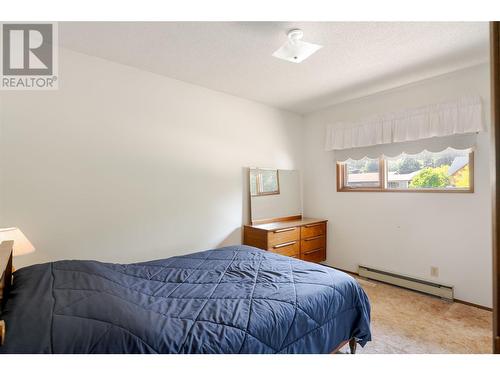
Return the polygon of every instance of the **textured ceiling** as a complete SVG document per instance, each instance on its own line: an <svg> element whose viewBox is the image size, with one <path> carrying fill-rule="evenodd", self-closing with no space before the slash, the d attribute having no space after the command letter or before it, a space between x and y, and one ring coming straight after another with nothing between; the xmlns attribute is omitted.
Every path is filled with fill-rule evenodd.
<svg viewBox="0 0 500 375"><path fill-rule="evenodd" d="M61 46L67 48L234 95L303 114L340 102L484 62L488 60L488 23L442 22L433 23L359 22L162 22L88 23L66 22L59 25ZM298 27L304 30L304 40L325 46L302 64L293 64L271 57L272 53L285 42L287 30Z"/></svg>

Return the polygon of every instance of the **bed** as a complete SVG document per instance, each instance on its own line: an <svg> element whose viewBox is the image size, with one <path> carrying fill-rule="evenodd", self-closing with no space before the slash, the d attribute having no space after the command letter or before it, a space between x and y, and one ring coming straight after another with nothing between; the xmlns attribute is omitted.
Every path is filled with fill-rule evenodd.
<svg viewBox="0 0 500 375"><path fill-rule="evenodd" d="M331 268L271 253L247 246L232 246L165 259L133 264L118 264L73 260L39 264L23 268L14 273L14 283L10 286L9 256L4 256L5 263L2 319L6 327L5 342L0 348L0 353L332 353L348 342L353 351L357 343L363 346L370 340L370 304L363 290L351 276ZM7 254L8 242L2 244L2 252Z"/></svg>

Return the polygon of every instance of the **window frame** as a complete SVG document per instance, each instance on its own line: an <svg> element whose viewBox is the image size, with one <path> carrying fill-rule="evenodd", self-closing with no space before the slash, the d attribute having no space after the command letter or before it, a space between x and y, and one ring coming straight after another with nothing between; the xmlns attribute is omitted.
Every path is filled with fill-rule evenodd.
<svg viewBox="0 0 500 375"><path fill-rule="evenodd" d="M253 170L257 171L256 176L256 184L255 188L256 194L252 194L250 188L250 196L253 197L266 196L275 195L279 195L280 193L280 184L279 171L278 169L266 168L253 168L249 170L249 179L251 182L251 178L250 176ZM262 180L262 175L261 171L276 171L276 173L277 189L273 191L267 192L265 192L261 190Z"/></svg>
<svg viewBox="0 0 500 375"><path fill-rule="evenodd" d="M379 165L379 187L349 187L344 183L347 179L347 169L344 162L336 162L336 180L337 192L395 192L424 193L474 193L474 151L469 152L469 188L465 189L459 188L450 189L442 188L414 189L391 189L387 188L388 183L387 164L387 160L382 157L378 157Z"/></svg>

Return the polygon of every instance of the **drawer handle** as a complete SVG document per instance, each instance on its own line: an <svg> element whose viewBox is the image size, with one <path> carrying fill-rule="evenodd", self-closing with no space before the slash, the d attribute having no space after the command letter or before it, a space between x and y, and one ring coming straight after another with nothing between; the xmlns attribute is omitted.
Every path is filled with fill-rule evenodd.
<svg viewBox="0 0 500 375"><path fill-rule="evenodd" d="M285 243L277 245L276 245L272 248L276 248L275 249L284 247L292 245L296 243L298 241L292 241L290 242Z"/></svg>
<svg viewBox="0 0 500 375"><path fill-rule="evenodd" d="M305 255L308 255L319 251L323 249L321 248L317 248L319 249L316 249L302 253Z"/></svg>
<svg viewBox="0 0 500 375"><path fill-rule="evenodd" d="M276 230L275 229L274 233L279 233L291 231L293 231L297 228L291 227L293 228L288 228Z"/></svg>
<svg viewBox="0 0 500 375"><path fill-rule="evenodd" d="M324 235L320 235L318 236L312 237L304 239L304 241L311 241L316 239L324 237L322 236Z"/></svg>
<svg viewBox="0 0 500 375"><path fill-rule="evenodd" d="M307 228L323 225L322 224L324 223L316 223L314 224L308 224L304 226Z"/></svg>

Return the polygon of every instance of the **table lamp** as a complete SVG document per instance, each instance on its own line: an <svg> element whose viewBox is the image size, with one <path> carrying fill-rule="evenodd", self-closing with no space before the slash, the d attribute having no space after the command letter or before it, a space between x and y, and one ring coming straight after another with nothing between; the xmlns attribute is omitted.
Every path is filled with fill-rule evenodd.
<svg viewBox="0 0 500 375"><path fill-rule="evenodd" d="M13 250L13 256L17 256L27 254L35 251L35 248L22 232L19 228L13 227L11 228L0 228L0 243L3 241L14 241Z"/></svg>

